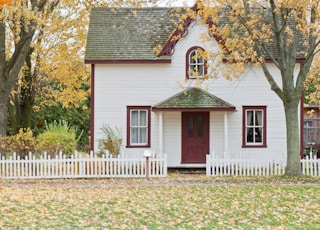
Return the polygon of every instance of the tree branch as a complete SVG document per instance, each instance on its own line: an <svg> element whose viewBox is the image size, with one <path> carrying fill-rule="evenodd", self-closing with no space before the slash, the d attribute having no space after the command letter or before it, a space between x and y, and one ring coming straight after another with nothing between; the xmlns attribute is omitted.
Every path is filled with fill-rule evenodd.
<svg viewBox="0 0 320 230"><path fill-rule="evenodd" d="M258 57L261 57L262 59L261 65L266 78L270 85L272 90L282 99L283 97L283 92L276 82L273 77L270 73L266 65L264 56L260 47L259 44L261 44L264 49L267 53L272 59L275 65L280 69L279 63L274 58L266 47L265 43L261 41L258 39L253 39L254 41L254 47L257 53L258 53ZM245 28L252 38L254 38L252 29L248 26L246 22L247 22L249 17L248 16L250 13L249 9L245 10L246 13L244 18L240 16L239 17L241 23Z"/></svg>

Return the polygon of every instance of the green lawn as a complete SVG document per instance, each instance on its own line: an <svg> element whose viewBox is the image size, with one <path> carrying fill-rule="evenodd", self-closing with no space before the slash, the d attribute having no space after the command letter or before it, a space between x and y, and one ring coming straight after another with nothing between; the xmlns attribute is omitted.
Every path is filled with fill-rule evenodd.
<svg viewBox="0 0 320 230"><path fill-rule="evenodd" d="M15 180L11 181L3 180L0 189L0 229L6 229L320 229L320 183L318 178L241 178L208 178L203 175L183 175L171 174L168 178L148 179L121 179L81 180Z"/></svg>

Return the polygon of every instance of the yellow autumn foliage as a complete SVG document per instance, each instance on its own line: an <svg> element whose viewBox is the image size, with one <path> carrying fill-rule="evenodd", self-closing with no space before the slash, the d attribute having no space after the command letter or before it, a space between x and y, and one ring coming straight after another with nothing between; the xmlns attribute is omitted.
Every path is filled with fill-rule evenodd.
<svg viewBox="0 0 320 230"><path fill-rule="evenodd" d="M34 152L35 148L35 138L31 129L25 129L21 128L18 133L18 134L10 136L2 137L0 135L0 154L3 155L11 154L15 152L21 159L28 155L29 152Z"/></svg>
<svg viewBox="0 0 320 230"><path fill-rule="evenodd" d="M61 103L64 108L79 107L85 101L90 93L90 69L83 62L84 51L83 47L85 43L86 35L86 27L88 23L90 11L86 8L91 6L84 3L67 0L61 0L51 13L49 9L43 12L42 19L50 24L40 26L41 31L37 35L37 39L34 39L32 46L34 50L32 54L32 73L35 79L34 86L36 93L36 102L34 106L35 110L45 106L54 106ZM25 82L23 81L24 75L24 71L20 71L20 78L18 83L19 89L23 89ZM86 109L84 106L82 109Z"/></svg>
<svg viewBox="0 0 320 230"><path fill-rule="evenodd" d="M304 84L305 89L304 93L305 101L303 101L307 104L312 104L319 105L320 103L320 71L318 65L319 67L320 58L318 55L314 60L312 66Z"/></svg>
<svg viewBox="0 0 320 230"><path fill-rule="evenodd" d="M0 0L0 10L2 10L3 6L6 5L10 6L12 3L12 1L10 0Z"/></svg>

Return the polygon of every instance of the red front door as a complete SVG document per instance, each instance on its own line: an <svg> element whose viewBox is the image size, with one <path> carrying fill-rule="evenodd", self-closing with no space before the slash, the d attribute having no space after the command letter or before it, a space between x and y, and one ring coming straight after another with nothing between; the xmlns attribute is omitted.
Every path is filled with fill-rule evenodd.
<svg viewBox="0 0 320 230"><path fill-rule="evenodd" d="M182 163L206 163L206 156L209 152L209 112L183 112L182 115Z"/></svg>

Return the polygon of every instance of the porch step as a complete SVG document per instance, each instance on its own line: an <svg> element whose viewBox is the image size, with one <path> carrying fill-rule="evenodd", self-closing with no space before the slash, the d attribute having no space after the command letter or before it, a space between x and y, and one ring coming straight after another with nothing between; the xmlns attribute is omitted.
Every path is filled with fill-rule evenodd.
<svg viewBox="0 0 320 230"><path fill-rule="evenodd" d="M168 168L168 172L174 173L187 174L206 174L206 168L194 168L177 167L173 168Z"/></svg>

